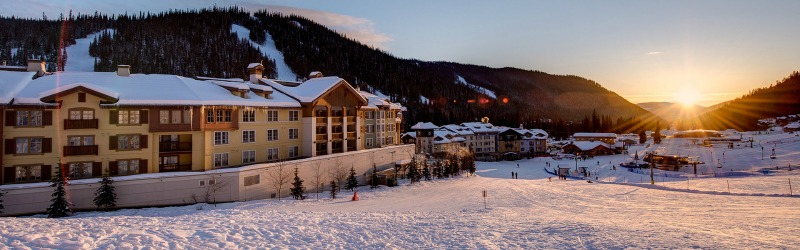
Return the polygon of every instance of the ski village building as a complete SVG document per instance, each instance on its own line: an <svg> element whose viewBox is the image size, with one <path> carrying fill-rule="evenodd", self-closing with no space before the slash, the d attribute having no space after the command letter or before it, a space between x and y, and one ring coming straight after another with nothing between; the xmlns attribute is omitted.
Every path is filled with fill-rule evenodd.
<svg viewBox="0 0 800 250"><path fill-rule="evenodd" d="M437 126L431 123L419 122L410 128L416 132L403 134L403 142L408 143L415 143L417 153L430 154L450 150L468 149L476 155L476 159L484 161L507 160L516 160L522 157L546 154L548 133L540 129L533 129L511 128L500 126L495 126L487 122L469 122L458 125L452 124Z"/></svg>
<svg viewBox="0 0 800 250"><path fill-rule="evenodd" d="M257 63L248 66L250 79L189 78L173 75L149 74L131 74L128 66L120 66L117 72L45 72L43 61L31 60L28 67L0 67L0 113L2 117L2 146L0 184L48 181L60 163L71 179L91 178L107 173L114 176L183 171L202 171L253 164L336 154L400 144L401 106L354 88L345 80L337 77L324 77L317 71L304 82L287 82L260 78L264 67Z"/></svg>
<svg viewBox="0 0 800 250"><path fill-rule="evenodd" d="M606 155L614 154L624 149L624 143L621 141L617 142L617 135L614 133L575 133L573 136L574 141L573 142L562 147L563 152L569 154L573 154L585 156Z"/></svg>

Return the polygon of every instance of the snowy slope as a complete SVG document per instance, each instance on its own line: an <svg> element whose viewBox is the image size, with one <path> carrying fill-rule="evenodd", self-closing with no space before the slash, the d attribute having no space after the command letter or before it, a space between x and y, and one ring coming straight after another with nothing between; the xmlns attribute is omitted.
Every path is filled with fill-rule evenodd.
<svg viewBox="0 0 800 250"><path fill-rule="evenodd" d="M465 80L462 76L458 75L456 75L457 79L456 78L456 83L465 85L481 93L485 94L490 97L494 99L497 99L496 93L492 91L487 89L470 83Z"/></svg>
<svg viewBox="0 0 800 250"><path fill-rule="evenodd" d="M94 70L95 57L90 56L89 52L89 48L90 44L96 36L100 35L103 31L89 34L86 38L76 39L76 44L66 47L67 61L65 67L65 71L72 71L93 72ZM108 33L109 31L111 35L115 34L113 29L107 29Z"/></svg>
<svg viewBox="0 0 800 250"><path fill-rule="evenodd" d="M236 33L240 39L244 39L250 42L252 46L257 48L268 57L275 60L277 75L278 73L277 79L288 81L297 81L297 76L285 62L282 53L277 50L274 41L269 33L266 34L266 40L264 44L259 44L249 39L249 35L250 31L246 28L239 25L233 24L231 28L231 32Z"/></svg>

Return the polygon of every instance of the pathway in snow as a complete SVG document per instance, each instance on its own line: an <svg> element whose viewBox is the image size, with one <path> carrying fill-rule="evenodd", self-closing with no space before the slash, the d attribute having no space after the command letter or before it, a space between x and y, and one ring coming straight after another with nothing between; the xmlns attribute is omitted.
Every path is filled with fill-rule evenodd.
<svg viewBox="0 0 800 250"><path fill-rule="evenodd" d="M65 71L72 71L93 72L94 70L95 57L90 56L89 51L89 47L94 38L100 35L103 31L101 31L88 35L86 38L76 39L76 44L66 47L67 61L65 67ZM109 31L113 35L114 29L108 29L104 31Z"/></svg>
<svg viewBox="0 0 800 250"><path fill-rule="evenodd" d="M231 28L231 32L236 33L240 39L245 39L251 43L251 45L259 49L263 54L272 59L275 60L277 75L276 79L288 81L297 81L297 76L285 62L282 53L277 49L274 41L270 34L267 31L265 44L259 44L249 39L250 30L240 25L233 24Z"/></svg>

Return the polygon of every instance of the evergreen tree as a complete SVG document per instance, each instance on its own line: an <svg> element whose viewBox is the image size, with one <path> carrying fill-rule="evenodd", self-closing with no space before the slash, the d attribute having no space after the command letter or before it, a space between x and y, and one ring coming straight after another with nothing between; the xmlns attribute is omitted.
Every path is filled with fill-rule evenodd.
<svg viewBox="0 0 800 250"><path fill-rule="evenodd" d="M639 142L640 144L644 144L647 140L647 136L644 130L640 130L639 133Z"/></svg>
<svg viewBox="0 0 800 250"><path fill-rule="evenodd" d="M69 203L66 199L66 193L65 186L68 185L68 178L63 174L62 167L60 166L55 169L57 169L56 173L51 180L51 183L50 187L55 187L54 192L51 199L52 203L47 209L48 218L57 218L69 216L70 210Z"/></svg>
<svg viewBox="0 0 800 250"><path fill-rule="evenodd" d="M0 214L4 213L3 212L4 207L3 204L3 200L2 198L6 193L1 190L0 191Z"/></svg>
<svg viewBox="0 0 800 250"><path fill-rule="evenodd" d="M304 194L304 189L303 182L304 181L299 178L299 171L297 167L295 168L294 177L294 182L292 183L293 187L289 189L294 199L299 200L303 200L307 197Z"/></svg>
<svg viewBox="0 0 800 250"><path fill-rule="evenodd" d="M656 144L660 144L661 140L661 134L660 130L661 130L659 121L656 123L655 132L653 133L654 143Z"/></svg>
<svg viewBox="0 0 800 250"><path fill-rule="evenodd" d="M350 174L347 179L346 184L346 189L348 189L352 191L354 191L354 189L358 187L358 182L356 178L356 174L354 169L355 168L351 167Z"/></svg>
<svg viewBox="0 0 800 250"><path fill-rule="evenodd" d="M331 199L335 199L337 194L339 190L338 191L338 186L335 180L331 180L330 183L331 190L330 191L330 195Z"/></svg>
<svg viewBox="0 0 800 250"><path fill-rule="evenodd" d="M432 175L430 169L430 168L427 164L423 164L422 173L422 177L427 181L433 180L432 179Z"/></svg>
<svg viewBox="0 0 800 250"><path fill-rule="evenodd" d="M116 207L116 201L117 197L115 191L115 187L113 186L114 180L106 174L104 174L100 182L101 186L97 190L95 193L94 203L98 208L102 208L107 211L110 208Z"/></svg>
<svg viewBox="0 0 800 250"><path fill-rule="evenodd" d="M379 186L378 181L377 169L375 165L373 165L373 170L370 183L370 188L373 189L378 187Z"/></svg>
<svg viewBox="0 0 800 250"><path fill-rule="evenodd" d="M420 176L417 163L414 163L408 166L407 175L410 180L410 181L412 184L419 181L420 180Z"/></svg>

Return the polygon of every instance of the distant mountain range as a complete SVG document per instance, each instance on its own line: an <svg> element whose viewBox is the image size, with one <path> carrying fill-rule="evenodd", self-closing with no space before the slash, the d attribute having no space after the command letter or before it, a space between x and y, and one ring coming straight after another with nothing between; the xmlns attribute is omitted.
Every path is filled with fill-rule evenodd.
<svg viewBox="0 0 800 250"><path fill-rule="evenodd" d="M688 107L682 104L677 103L665 102L647 102L643 103L638 103L637 105L650 112L670 122L680 120L693 119L706 112L715 108L709 107L704 107L699 105L695 105Z"/></svg>

